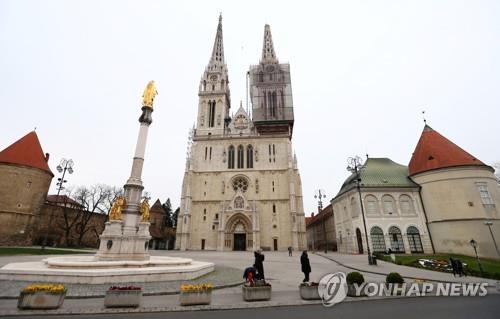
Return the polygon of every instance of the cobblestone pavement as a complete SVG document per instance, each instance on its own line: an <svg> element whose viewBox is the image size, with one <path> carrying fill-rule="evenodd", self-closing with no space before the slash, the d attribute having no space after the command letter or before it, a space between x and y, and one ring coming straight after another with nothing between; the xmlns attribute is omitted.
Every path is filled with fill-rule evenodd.
<svg viewBox="0 0 500 319"><path fill-rule="evenodd" d="M120 283L121 286L128 285L143 287L144 295L173 294L178 293L180 285L184 283L211 283L217 287L225 287L233 285L239 285L242 281L242 272L235 268L217 265L215 271L193 280L146 283ZM65 284L68 290L67 294L67 298L78 297L104 297L106 290L112 285L108 284L97 284L93 285L85 284ZM0 283L0 298L17 298L21 289L32 282L25 281L14 281L2 280Z"/></svg>

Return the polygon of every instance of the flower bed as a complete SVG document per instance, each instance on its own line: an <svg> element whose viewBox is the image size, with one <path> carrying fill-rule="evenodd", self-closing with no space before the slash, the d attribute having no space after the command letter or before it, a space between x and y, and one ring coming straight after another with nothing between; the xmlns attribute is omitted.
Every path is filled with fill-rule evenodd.
<svg viewBox="0 0 500 319"><path fill-rule="evenodd" d="M33 284L24 288L21 292L18 301L18 309L56 309L60 307L63 303L66 293L66 289L64 285L58 284Z"/></svg>
<svg viewBox="0 0 500 319"><path fill-rule="evenodd" d="M318 283L313 282L309 284L307 283L303 283L299 286L299 290L301 298L304 300L317 300L321 299L318 289Z"/></svg>
<svg viewBox="0 0 500 319"><path fill-rule="evenodd" d="M198 305L207 305L211 303L211 296L213 285L211 284L200 284L198 285L181 285L180 290L179 300L181 306Z"/></svg>
<svg viewBox="0 0 500 319"><path fill-rule="evenodd" d="M111 286L106 292L104 301L104 305L106 308L125 307L139 307L142 299L143 292L142 287L132 286Z"/></svg>
<svg viewBox="0 0 500 319"><path fill-rule="evenodd" d="M263 301L271 299L272 288L270 284L263 282L257 281L252 285L245 284L242 288L243 301Z"/></svg>

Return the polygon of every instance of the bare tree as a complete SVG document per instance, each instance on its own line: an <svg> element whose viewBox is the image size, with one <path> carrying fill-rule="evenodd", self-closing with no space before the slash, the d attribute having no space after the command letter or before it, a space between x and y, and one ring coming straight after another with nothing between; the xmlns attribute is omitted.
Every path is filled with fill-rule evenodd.
<svg viewBox="0 0 500 319"><path fill-rule="evenodd" d="M74 196L75 201L82 205L82 209L78 211L79 219L75 229L78 236L78 246L81 246L84 235L94 227L90 227L89 222L95 214L100 214L107 215L113 202L119 194L118 188L101 184L97 184L89 187L81 186L76 189Z"/></svg>
<svg viewBox="0 0 500 319"><path fill-rule="evenodd" d="M72 231L75 227L79 219L78 214L74 214L71 212L75 210L75 205L71 199L73 192L73 188L69 187L64 190L63 196L56 199L56 205L61 207L62 213L62 220L56 220L56 225L63 230L64 240L65 246L72 246L70 235ZM62 197L62 202L59 201ZM51 227L51 225L48 226Z"/></svg>

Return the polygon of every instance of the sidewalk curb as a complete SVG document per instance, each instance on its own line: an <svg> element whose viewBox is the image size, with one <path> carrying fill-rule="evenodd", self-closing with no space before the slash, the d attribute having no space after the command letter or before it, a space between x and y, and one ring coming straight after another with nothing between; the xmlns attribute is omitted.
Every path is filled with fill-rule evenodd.
<svg viewBox="0 0 500 319"><path fill-rule="evenodd" d="M378 272L369 270L365 270L353 267L345 264L334 259L319 253L313 252L314 255L320 256L326 259L333 261L339 265L346 268L361 272L369 273L379 275L387 276L387 273ZM421 277L403 276L404 278L416 280L424 280L433 282L448 283L461 283L463 282L455 281L451 281L434 279L430 279ZM488 280L493 280L491 279L485 278L481 278L481 279ZM398 266L411 268L411 267L399 265ZM488 282L488 286L493 286L489 284ZM381 261L384 262L386 261Z"/></svg>
<svg viewBox="0 0 500 319"><path fill-rule="evenodd" d="M259 308L284 307L311 305L321 305L323 301L319 300L308 301L302 300L291 302L275 302L271 301L255 302L247 302L239 304L227 305L214 305L192 306L182 306L160 307L142 308L144 307L134 308L113 308L81 309L42 310L38 311L15 310L7 312L0 312L0 316L4 317L7 316L13 317L24 316L63 315L105 314L118 313L148 313L171 312L207 311L248 309ZM410 298L416 298L419 296L391 296L387 297L348 297L340 303L360 302L365 301Z"/></svg>

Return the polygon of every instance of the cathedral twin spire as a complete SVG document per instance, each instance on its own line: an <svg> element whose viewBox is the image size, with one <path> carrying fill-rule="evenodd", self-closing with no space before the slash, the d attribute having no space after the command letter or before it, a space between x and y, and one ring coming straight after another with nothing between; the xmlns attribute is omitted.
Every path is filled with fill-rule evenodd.
<svg viewBox="0 0 500 319"><path fill-rule="evenodd" d="M222 15L219 16L219 21L217 29L216 36L214 43L212 54L210 61L209 66L216 66L223 65L225 64L224 57L223 39L222 24Z"/></svg>
<svg viewBox="0 0 500 319"><path fill-rule="evenodd" d="M222 15L220 15L215 39L211 58L209 64L209 70L211 66L219 66L225 64L224 53L223 41L222 20ZM261 62L265 64L270 63L279 63L275 53L270 27L267 23L265 26L263 42Z"/></svg>
<svg viewBox="0 0 500 319"><path fill-rule="evenodd" d="M270 27L267 23L265 26L263 44L262 53L262 57L260 62L264 64L269 63L278 63L274 49L274 47L271 32Z"/></svg>

